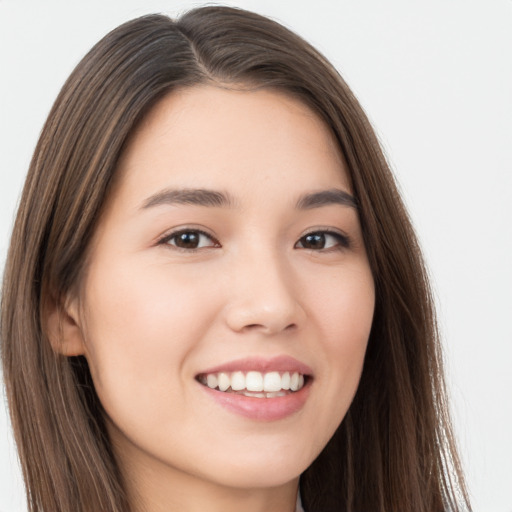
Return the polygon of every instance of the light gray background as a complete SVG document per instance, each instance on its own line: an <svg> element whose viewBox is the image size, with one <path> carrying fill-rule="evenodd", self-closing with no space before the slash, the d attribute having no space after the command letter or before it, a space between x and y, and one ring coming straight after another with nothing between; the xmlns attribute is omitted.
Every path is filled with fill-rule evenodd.
<svg viewBox="0 0 512 512"><path fill-rule="evenodd" d="M370 115L396 173L420 237L434 281L445 348L446 363L456 430L476 512L512 512L512 323L512 227L512 0L432 0L425 2L367 0L241 1L226 2L277 18L315 44L337 66ZM201 2L144 0L74 1L0 0L0 270L4 263L13 216L22 183L40 129L62 83L83 54L109 30L128 19L150 12L177 14ZM3 398L0 394L0 512L25 512L21 481Z"/></svg>

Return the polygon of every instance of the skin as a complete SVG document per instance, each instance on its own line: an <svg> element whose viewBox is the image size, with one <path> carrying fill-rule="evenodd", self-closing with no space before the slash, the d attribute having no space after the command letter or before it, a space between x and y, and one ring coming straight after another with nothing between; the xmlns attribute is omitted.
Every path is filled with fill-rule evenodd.
<svg viewBox="0 0 512 512"><path fill-rule="evenodd" d="M67 355L85 354L103 407L115 451L136 511L294 511L298 479L329 440L348 409L358 385L374 309L374 285L363 242L356 207L332 203L299 210L296 204L299 196L333 188L352 193L343 158L325 125L303 104L276 91L242 91L203 86L177 91L164 98L143 121L122 157L116 183L96 231L80 296L70 298L65 312L62 351ZM244 417L217 404L196 380L198 372L244 357L269 357L289 355L313 369L308 398L300 410L273 422ZM232 204L220 206L167 203L146 205L165 189L199 189L217 190L230 196ZM195 232L204 231L197 249L179 248L173 230ZM349 239L326 234L319 245L311 245L304 235L328 229Z"/></svg>

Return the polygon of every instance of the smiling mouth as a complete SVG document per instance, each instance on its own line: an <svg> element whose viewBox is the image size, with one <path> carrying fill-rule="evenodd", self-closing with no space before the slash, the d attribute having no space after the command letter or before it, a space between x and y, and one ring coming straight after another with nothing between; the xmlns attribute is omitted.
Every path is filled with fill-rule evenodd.
<svg viewBox="0 0 512 512"><path fill-rule="evenodd" d="M264 373L257 371L250 371L246 372L238 371L233 372L219 372L215 373L201 374L196 377L199 383L213 390L257 398L273 398L285 396L301 390L307 382L309 377L299 372L283 372L273 371Z"/></svg>

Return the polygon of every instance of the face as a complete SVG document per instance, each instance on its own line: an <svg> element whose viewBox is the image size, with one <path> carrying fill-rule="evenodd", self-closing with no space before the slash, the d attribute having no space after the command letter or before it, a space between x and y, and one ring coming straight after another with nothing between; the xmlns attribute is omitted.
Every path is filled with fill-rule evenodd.
<svg viewBox="0 0 512 512"><path fill-rule="evenodd" d="M157 105L136 132L120 162L118 180L95 235L76 317L83 351L89 363L96 390L105 410L109 431L122 466L143 469L148 474L172 474L232 488L280 486L297 478L321 451L345 415L359 382L374 309L374 288L345 164L327 128L306 106L282 94L270 91L234 91L204 86L174 92Z"/></svg>

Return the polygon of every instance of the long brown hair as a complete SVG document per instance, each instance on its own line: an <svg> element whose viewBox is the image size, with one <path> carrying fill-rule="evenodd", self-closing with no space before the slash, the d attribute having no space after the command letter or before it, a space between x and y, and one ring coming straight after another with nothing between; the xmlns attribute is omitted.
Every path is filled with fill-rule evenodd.
<svg viewBox="0 0 512 512"><path fill-rule="evenodd" d="M358 203L362 228L376 288L376 310L359 390L344 420L324 451L301 477L302 498L307 512L462 511L470 508L450 426L432 298L419 247L390 171L368 120L349 88L325 58L299 37L273 21L246 11L219 6L194 9L176 21L162 15L145 16L127 23L108 34L81 61L63 87L49 115L34 154L22 196L5 269L2 298L1 334L4 375L12 420L32 512L126 512L130 510L85 358L56 355L45 332L45 312L50 301L58 303L78 284L86 262L89 244L114 178L118 160L135 126L159 99L174 89L203 83L279 89L307 104L331 129L345 157Z"/></svg>

